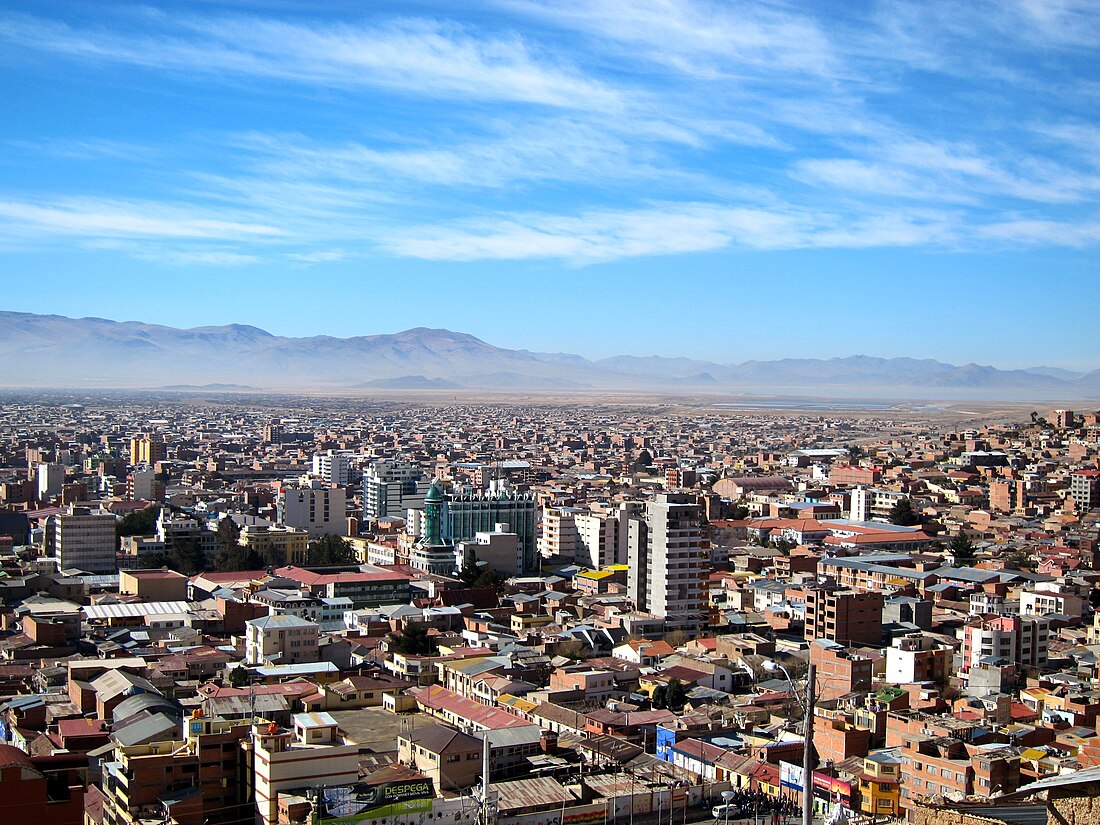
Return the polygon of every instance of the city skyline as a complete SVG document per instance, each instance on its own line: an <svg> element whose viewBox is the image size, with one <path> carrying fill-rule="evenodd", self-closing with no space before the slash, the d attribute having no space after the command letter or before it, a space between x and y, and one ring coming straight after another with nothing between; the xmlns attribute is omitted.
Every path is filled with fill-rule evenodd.
<svg viewBox="0 0 1100 825"><path fill-rule="evenodd" d="M601 358L620 354L682 356L727 362L788 357L906 356L1020 369L1044 364L1083 371L1095 370L1100 324L1088 296L1097 287L1098 189L1095 44L1100 17L1088 4L871 4L806 8L769 3L546 3L500 0L456 8L432 3L387 3L366 12L346 3L216 3L76 6L60 2L10 2L0 16L9 116L0 127L0 259L6 275L3 310L145 321L179 327L245 322L285 336L378 334L422 326L461 330L501 346ZM1018 333L1029 326L1058 329L1057 341Z"/></svg>

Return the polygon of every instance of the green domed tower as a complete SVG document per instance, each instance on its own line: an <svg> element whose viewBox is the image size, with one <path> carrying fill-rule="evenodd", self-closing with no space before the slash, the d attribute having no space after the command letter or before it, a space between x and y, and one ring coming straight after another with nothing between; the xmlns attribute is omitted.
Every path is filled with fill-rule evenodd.
<svg viewBox="0 0 1100 825"><path fill-rule="evenodd" d="M437 546L443 544L441 536L442 510L445 499L437 480L433 480L425 496L425 532L423 538L423 543L429 546Z"/></svg>

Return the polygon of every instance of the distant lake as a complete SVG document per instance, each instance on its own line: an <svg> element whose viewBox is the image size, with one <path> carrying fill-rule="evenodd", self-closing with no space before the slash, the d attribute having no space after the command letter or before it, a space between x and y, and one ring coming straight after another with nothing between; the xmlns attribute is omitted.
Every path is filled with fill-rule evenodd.
<svg viewBox="0 0 1100 825"><path fill-rule="evenodd" d="M715 403L713 407L748 409L786 409L824 411L841 410L889 410L896 407L896 403L877 401L838 401L816 400L762 400L750 402Z"/></svg>

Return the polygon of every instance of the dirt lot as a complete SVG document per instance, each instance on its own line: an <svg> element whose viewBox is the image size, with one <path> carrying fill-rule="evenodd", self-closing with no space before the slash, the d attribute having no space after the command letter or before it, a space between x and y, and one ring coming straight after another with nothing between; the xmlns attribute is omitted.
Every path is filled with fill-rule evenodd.
<svg viewBox="0 0 1100 825"><path fill-rule="evenodd" d="M431 724L433 720L420 713L397 715L392 714L380 707L372 707L350 710L329 712L352 740L378 753L390 752L397 749L396 740L398 733Z"/></svg>

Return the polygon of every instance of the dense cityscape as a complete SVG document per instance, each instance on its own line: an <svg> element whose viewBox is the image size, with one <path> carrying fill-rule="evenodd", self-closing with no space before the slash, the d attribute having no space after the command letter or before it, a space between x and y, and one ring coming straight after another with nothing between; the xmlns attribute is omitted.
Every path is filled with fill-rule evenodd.
<svg viewBox="0 0 1100 825"><path fill-rule="evenodd" d="M668 401L476 402L438 395L396 400L218 394L8 393L0 410L0 543L3 603L0 799L12 800L29 823L419 823L433 820L510 824L790 820L808 799L819 822L921 820L943 811L1057 810L1086 823L1098 814L1090 789L1100 768L1099 614L1100 412L1045 408L1015 416L906 408L774 410Z"/></svg>

